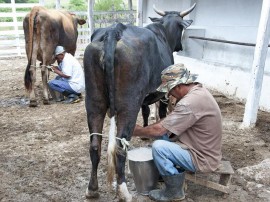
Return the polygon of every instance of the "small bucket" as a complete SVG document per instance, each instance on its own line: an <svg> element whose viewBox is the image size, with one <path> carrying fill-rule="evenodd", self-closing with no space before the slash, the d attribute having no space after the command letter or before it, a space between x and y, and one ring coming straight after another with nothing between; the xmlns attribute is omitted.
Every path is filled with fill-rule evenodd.
<svg viewBox="0 0 270 202"><path fill-rule="evenodd" d="M133 176L134 182L136 187L136 191L140 194L144 195L148 195L150 191L156 188L158 181L159 177L159 173L154 163L152 155L152 148L141 147L128 151L129 168Z"/></svg>

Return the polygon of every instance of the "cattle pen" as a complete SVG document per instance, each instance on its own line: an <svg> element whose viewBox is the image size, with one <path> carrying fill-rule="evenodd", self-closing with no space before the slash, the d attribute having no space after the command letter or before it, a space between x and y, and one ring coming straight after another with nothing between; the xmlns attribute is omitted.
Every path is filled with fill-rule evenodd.
<svg viewBox="0 0 270 202"><path fill-rule="evenodd" d="M40 3L17 3L13 0L9 3L0 3L0 8L6 11L4 12L1 9L0 15L0 58L6 57L19 56L26 56L25 47L24 35L23 30L23 19L28 12L35 6L40 6ZM124 23L135 24L136 18L135 19L136 10L130 10L116 11L112 9L111 11L97 11L93 13L94 29L96 28L105 27L112 24L116 22L120 22ZM78 28L77 50L75 56L80 57L83 55L85 48L90 42L91 31L89 26L88 13L87 11L70 11L79 17L87 20L87 23L79 27Z"/></svg>

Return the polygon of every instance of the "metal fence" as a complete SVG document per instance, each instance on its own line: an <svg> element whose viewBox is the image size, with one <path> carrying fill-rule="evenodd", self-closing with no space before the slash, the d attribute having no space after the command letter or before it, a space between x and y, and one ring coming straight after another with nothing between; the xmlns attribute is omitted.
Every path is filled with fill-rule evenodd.
<svg viewBox="0 0 270 202"><path fill-rule="evenodd" d="M23 19L27 13L31 10L32 7L39 5L39 4L26 3L22 4L13 2L11 3L0 4L0 9L5 9L5 12L0 12L0 57L19 56L26 56L25 45L23 29ZM94 12L94 29L102 27L106 27L116 22L121 22L124 24L135 24L136 20L136 10L126 10L124 11L114 11L98 12ZM76 57L82 56L85 48L90 42L90 32L89 23L78 27L78 34ZM84 11L74 11L73 13L77 15L78 17L86 19L88 23L88 13Z"/></svg>

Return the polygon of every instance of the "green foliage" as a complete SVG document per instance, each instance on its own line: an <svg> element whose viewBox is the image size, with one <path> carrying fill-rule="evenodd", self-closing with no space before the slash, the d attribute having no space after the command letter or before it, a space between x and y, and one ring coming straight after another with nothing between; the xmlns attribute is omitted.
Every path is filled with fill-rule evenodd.
<svg viewBox="0 0 270 202"><path fill-rule="evenodd" d="M123 1L121 0L97 0L95 1L94 10L97 11L102 11L119 10L124 10L125 5Z"/></svg>
<svg viewBox="0 0 270 202"><path fill-rule="evenodd" d="M83 0L70 0L68 5L68 9L74 11L87 11L87 3Z"/></svg>
<svg viewBox="0 0 270 202"><path fill-rule="evenodd" d="M15 3L37 3L40 1L38 0L15 0ZM11 3L11 0L0 0L0 3Z"/></svg>

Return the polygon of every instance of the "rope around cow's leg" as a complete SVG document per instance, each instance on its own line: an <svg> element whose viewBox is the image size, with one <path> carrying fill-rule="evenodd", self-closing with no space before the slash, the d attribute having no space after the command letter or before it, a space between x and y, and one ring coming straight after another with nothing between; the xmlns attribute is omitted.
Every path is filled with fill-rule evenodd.
<svg viewBox="0 0 270 202"><path fill-rule="evenodd" d="M121 143L123 147L124 152L125 150L126 155L126 159L128 159L128 146L130 145L128 141L124 138L115 137L116 139L120 140ZM108 135L107 135L100 133L92 133L91 132L90 137L94 135L98 135L103 137L107 137L108 139ZM127 165L128 171L129 174L130 172L129 164Z"/></svg>
<svg viewBox="0 0 270 202"><path fill-rule="evenodd" d="M123 149L126 153L127 152L129 144L129 142L124 138L114 137L119 140L120 140L121 143L123 147ZM108 139L108 135L107 135L100 133L92 133L91 132L90 137L93 135L98 135L103 137L107 137Z"/></svg>

